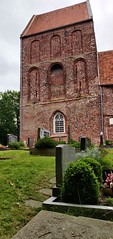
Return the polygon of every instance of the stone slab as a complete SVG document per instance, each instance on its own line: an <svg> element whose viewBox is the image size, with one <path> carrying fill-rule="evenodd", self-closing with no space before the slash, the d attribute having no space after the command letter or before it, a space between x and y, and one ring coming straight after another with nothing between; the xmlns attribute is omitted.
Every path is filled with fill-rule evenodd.
<svg viewBox="0 0 113 239"><path fill-rule="evenodd" d="M42 205L43 204L39 201L28 199L30 200L26 200L25 205L26 206L28 206L34 208L40 208Z"/></svg>
<svg viewBox="0 0 113 239"><path fill-rule="evenodd" d="M40 239L38 238L45 239L64 239L62 238L69 239L75 239L73 238L80 239L107 239L105 238L113 239L113 222L105 221L94 219L82 217L77 217L71 216L64 214L53 212L48 211L44 211L42 210L23 228L15 235L11 238L14 239Z"/></svg>

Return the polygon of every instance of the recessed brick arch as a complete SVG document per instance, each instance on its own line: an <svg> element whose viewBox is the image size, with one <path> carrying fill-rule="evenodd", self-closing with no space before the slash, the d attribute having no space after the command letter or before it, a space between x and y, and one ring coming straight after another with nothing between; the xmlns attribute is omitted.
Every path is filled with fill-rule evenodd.
<svg viewBox="0 0 113 239"><path fill-rule="evenodd" d="M65 96L65 71L64 67L61 63L57 62L53 64L49 67L48 74L48 98L51 99L64 98Z"/></svg>
<svg viewBox="0 0 113 239"><path fill-rule="evenodd" d="M51 58L60 57L61 55L61 39L59 35L55 35L51 37L50 44L50 54Z"/></svg>
<svg viewBox="0 0 113 239"><path fill-rule="evenodd" d="M30 63L32 64L40 61L40 41L39 40L35 40L31 42L30 49Z"/></svg>
<svg viewBox="0 0 113 239"><path fill-rule="evenodd" d="M40 80L39 69L36 67L34 67L30 69L28 73L27 85L28 97L28 101L35 102L41 101L40 100Z"/></svg>
<svg viewBox="0 0 113 239"><path fill-rule="evenodd" d="M72 48L72 54L75 55L79 55L77 54L82 53L82 31L80 30L74 30L72 33L71 37L72 39L71 38Z"/></svg>
<svg viewBox="0 0 113 239"><path fill-rule="evenodd" d="M78 58L78 59L74 61L74 72L75 88L75 92L79 94L77 95L82 95L80 96L88 94L89 90L88 89L88 84L87 69L87 64L85 59L83 58Z"/></svg>

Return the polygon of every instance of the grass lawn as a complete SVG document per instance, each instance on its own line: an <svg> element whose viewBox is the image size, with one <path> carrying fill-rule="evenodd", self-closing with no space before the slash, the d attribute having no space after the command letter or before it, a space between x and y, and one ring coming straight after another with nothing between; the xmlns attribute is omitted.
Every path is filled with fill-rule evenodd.
<svg viewBox="0 0 113 239"><path fill-rule="evenodd" d="M54 157L31 156L28 151L18 150L6 151L0 151L0 157L6 157L11 158L6 160L0 160L0 239L9 239L21 228L35 215L37 214L38 210L25 206L25 201L28 199L32 199L40 201L44 201L47 197L38 192L39 189L49 187L51 186L49 180L55 176L55 162Z"/></svg>

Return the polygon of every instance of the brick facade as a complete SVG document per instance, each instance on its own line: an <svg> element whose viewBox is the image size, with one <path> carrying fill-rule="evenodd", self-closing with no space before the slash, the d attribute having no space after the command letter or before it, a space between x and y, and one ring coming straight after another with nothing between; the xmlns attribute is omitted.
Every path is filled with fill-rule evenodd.
<svg viewBox="0 0 113 239"><path fill-rule="evenodd" d="M52 137L58 140L61 139L67 141L68 139L69 128L70 128L71 138L77 140L78 140L80 136L86 136L90 138L93 143L99 143L100 139L100 133L102 129L101 104L100 90L98 78L97 53L94 30L93 22L92 18L88 17L85 10L85 19L77 22L70 24L70 22L65 26L61 26L50 29L43 30L43 26L41 26L41 32L39 31L34 33L34 28L36 32L36 23L26 29L21 37L21 115L20 136L22 140L28 141L29 136L35 143L37 139L37 131L40 126L50 130L51 137ZM54 117L58 111L64 117L65 125L64 132L54 132ZM112 90L110 87L110 93L104 89L106 97L105 96L106 106L108 103L109 93L111 96L111 105L112 103ZM74 6L74 14L79 5L80 10L84 3L82 3ZM55 12L51 14L55 16L56 10ZM112 109L109 113L113 114ZM30 24L33 23L33 18Z"/></svg>

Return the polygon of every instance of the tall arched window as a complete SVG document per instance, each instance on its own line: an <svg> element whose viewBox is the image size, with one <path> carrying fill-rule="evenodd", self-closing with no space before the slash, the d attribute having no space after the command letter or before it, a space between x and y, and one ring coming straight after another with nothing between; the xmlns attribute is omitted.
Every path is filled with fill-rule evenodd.
<svg viewBox="0 0 113 239"><path fill-rule="evenodd" d="M53 122L54 133L65 133L65 119L63 115L64 114L62 114L59 112L57 112L54 117Z"/></svg>

